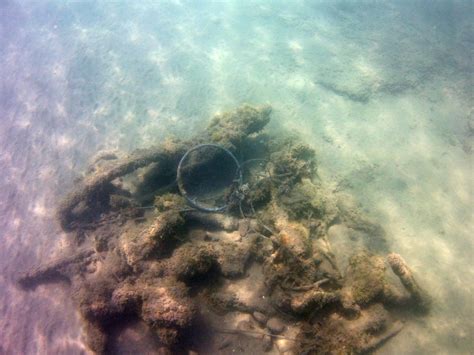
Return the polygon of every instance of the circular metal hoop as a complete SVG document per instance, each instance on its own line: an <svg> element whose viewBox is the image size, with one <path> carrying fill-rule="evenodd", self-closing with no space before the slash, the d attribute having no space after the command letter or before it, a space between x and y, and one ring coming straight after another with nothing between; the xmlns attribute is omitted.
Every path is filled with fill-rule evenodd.
<svg viewBox="0 0 474 355"><path fill-rule="evenodd" d="M193 147L186 152L181 159L178 165L177 172L177 178L178 188L182 196L185 198L189 205L198 210L204 212L221 212L225 210L229 205L227 204L221 206L213 207L207 207L200 204L197 200L190 197L184 186L182 179L182 175L181 171L183 163L189 155L191 153L199 149L207 147L211 147L216 148L221 150L231 157L236 167L236 177L235 181L237 182L239 186L242 185L242 171L239 163L234 154L227 149L221 146L216 144L209 143L207 144L201 144Z"/></svg>

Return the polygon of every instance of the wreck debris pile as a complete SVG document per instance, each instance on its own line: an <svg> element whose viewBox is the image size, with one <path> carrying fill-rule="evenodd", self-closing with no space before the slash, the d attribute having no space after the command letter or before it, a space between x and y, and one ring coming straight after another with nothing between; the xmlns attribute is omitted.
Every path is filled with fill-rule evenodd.
<svg viewBox="0 0 474 355"><path fill-rule="evenodd" d="M65 197L58 210L58 218L63 229L71 234L70 254L27 272L19 278L20 285L30 290L44 281L67 280L71 284L72 296L82 316L85 342L95 353L105 353L113 341L109 328L124 319L138 319L153 331L162 351L175 352L191 350L202 354L231 353L237 349L245 353L361 353L374 350L403 329L403 323L396 310L403 308L415 309L423 313L430 309L430 299L400 255L386 251L383 229L366 217L343 196L329 191L322 182L314 178L317 168L315 151L295 138L269 135L264 129L270 118L271 108L245 106L213 118L207 130L187 141L167 141L159 146L125 155L108 153L97 159L77 188ZM179 162L187 151L200 144L218 144L239 159L243 179L238 185L238 198L231 200L223 213L205 213L189 207L186 200L180 195L175 176ZM327 230L335 225L343 225L364 240L362 248L356 248L346 255L347 266L343 268L339 261L342 250L334 249ZM212 170L212 157L203 156L198 163L207 163ZM377 248L372 250L370 245L377 240Z"/></svg>

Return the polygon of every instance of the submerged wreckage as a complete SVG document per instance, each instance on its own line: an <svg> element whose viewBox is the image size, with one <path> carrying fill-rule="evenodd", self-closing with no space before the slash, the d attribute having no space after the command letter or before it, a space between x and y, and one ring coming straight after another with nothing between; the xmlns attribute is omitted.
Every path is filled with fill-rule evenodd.
<svg viewBox="0 0 474 355"><path fill-rule="evenodd" d="M263 130L270 119L271 108L244 106L234 111L215 116L206 130L188 141L169 140L158 146L124 155L117 152L103 152L97 155L78 187L65 197L58 210L59 224L72 236L69 254L21 275L19 285L30 290L40 283L67 279L71 286L71 293L82 317L85 343L95 353L120 353L123 345L129 349L146 342L160 353L210 354L251 353L290 354L363 353L373 351L404 328L398 310L408 309L422 314L430 309L430 298L418 285L411 271L400 255L388 252L382 228L365 217L347 195L328 190L322 182L313 178L316 174L315 151L293 137L273 136ZM127 336L125 329L136 329L134 336ZM122 324L122 331L115 331Z"/></svg>

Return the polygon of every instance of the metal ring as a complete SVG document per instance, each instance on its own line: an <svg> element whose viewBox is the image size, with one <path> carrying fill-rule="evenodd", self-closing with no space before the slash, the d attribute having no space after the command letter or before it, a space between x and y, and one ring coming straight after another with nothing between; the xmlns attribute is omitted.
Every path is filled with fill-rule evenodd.
<svg viewBox="0 0 474 355"><path fill-rule="evenodd" d="M206 144L201 144L193 147L186 152L181 159L178 165L177 172L177 178L178 188L181 194L187 201L189 205L198 210L204 212L222 212L228 207L228 203L222 206L214 207L206 207L201 205L194 199L190 198L183 184L182 180L181 169L183 162L188 156L192 152L198 149L205 147L212 147L217 148L222 150L230 156L234 162L236 166L236 181L238 182L239 186L242 185L242 173L240 165L234 154L227 149L217 144L208 143Z"/></svg>

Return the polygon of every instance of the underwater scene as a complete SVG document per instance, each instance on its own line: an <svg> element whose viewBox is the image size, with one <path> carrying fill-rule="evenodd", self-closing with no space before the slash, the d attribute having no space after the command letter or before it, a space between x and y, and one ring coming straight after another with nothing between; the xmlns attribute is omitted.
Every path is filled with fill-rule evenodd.
<svg viewBox="0 0 474 355"><path fill-rule="evenodd" d="M473 183L474 103L473 96L474 2L470 0L380 1L299 0L285 1L229 0L110 1L0 0L0 354L296 354L474 354L474 256Z"/></svg>

